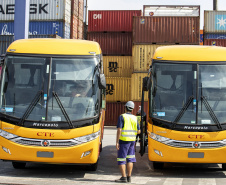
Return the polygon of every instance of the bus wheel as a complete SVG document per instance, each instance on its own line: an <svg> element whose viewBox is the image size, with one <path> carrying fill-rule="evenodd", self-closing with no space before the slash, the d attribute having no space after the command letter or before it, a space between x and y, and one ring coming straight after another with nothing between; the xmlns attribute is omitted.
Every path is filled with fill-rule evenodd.
<svg viewBox="0 0 226 185"><path fill-rule="evenodd" d="M13 167L16 169L24 169L26 165L26 163L24 162L12 162Z"/></svg>
<svg viewBox="0 0 226 185"><path fill-rule="evenodd" d="M101 141L100 148L100 152L102 152L102 143Z"/></svg>
<svg viewBox="0 0 226 185"><path fill-rule="evenodd" d="M152 165L153 169L155 170L159 170L163 169L164 165L164 163L160 162L154 162L153 160Z"/></svg>
<svg viewBox="0 0 226 185"><path fill-rule="evenodd" d="M223 163L222 166L222 170L226 170L226 163Z"/></svg>
<svg viewBox="0 0 226 185"><path fill-rule="evenodd" d="M98 162L97 160L97 162L88 166L88 170L91 171L96 171L97 170Z"/></svg>

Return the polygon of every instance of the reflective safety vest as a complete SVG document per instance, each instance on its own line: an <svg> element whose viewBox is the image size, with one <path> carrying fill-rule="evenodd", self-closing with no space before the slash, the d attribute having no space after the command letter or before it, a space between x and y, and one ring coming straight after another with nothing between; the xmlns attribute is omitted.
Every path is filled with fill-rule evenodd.
<svg viewBox="0 0 226 185"><path fill-rule="evenodd" d="M122 128L121 137L120 135L120 140L125 141L134 141L136 140L137 130L137 117L131 114L122 114L122 115L124 119L124 127Z"/></svg>
<svg viewBox="0 0 226 185"><path fill-rule="evenodd" d="M141 129L141 123L140 125L141 120L141 116L137 116L138 123ZM143 121L143 134L145 131L145 121Z"/></svg>

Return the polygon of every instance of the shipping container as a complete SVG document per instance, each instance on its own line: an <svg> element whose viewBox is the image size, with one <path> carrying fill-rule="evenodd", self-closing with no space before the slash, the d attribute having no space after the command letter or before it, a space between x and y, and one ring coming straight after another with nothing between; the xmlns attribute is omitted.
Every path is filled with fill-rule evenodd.
<svg viewBox="0 0 226 185"><path fill-rule="evenodd" d="M79 39L83 39L83 38L84 24L82 20L78 19L78 37Z"/></svg>
<svg viewBox="0 0 226 185"><path fill-rule="evenodd" d="M204 41L204 45L219 46L226 47L226 39L205 39Z"/></svg>
<svg viewBox="0 0 226 185"><path fill-rule="evenodd" d="M115 77L106 77L106 101L109 102L120 102L129 101L131 97L131 78Z"/></svg>
<svg viewBox="0 0 226 185"><path fill-rule="evenodd" d="M204 33L226 33L226 25L225 27L226 21L225 23L226 15L226 11L206 11L205 9L204 14Z"/></svg>
<svg viewBox="0 0 226 185"><path fill-rule="evenodd" d="M105 121L105 126L117 126L118 119L121 114L125 113L125 106L126 102L110 102L106 104ZM134 110L132 112L133 115L137 115L136 114L139 109L139 106L141 106L141 102L139 100L138 102L134 102L135 106ZM148 113L148 102L144 102L144 111L147 115Z"/></svg>
<svg viewBox="0 0 226 185"><path fill-rule="evenodd" d="M78 37L78 25L79 27L78 22L78 17L76 15L72 15L71 18L70 34L70 38L73 39L77 39Z"/></svg>
<svg viewBox="0 0 226 185"><path fill-rule="evenodd" d="M52 20L56 21L57 20L61 20L65 22L70 23L71 15L71 0L30 0L30 20L34 21L43 21ZM1 9L0 14L0 21L12 21L14 20L15 6L15 0L0 0Z"/></svg>
<svg viewBox="0 0 226 185"><path fill-rule="evenodd" d="M136 44L195 44L199 45L200 33L199 34L200 21L199 17L149 17L142 16L138 17L134 17L133 20L133 43Z"/></svg>
<svg viewBox="0 0 226 185"><path fill-rule="evenodd" d="M204 35L204 39L226 39L226 32L225 34L213 33L205 33Z"/></svg>
<svg viewBox="0 0 226 185"><path fill-rule="evenodd" d="M79 9L79 0L71 0L71 16L73 16L73 15L77 17L78 17Z"/></svg>
<svg viewBox="0 0 226 185"><path fill-rule="evenodd" d="M132 50L132 57L133 67L133 71L138 72L148 72L149 69L151 64L152 64L152 58L156 49L159 47L163 46L167 46L165 45L157 45L153 44L155 45L133 45Z"/></svg>
<svg viewBox="0 0 226 185"><path fill-rule="evenodd" d="M14 36L12 35L0 35L0 55L5 54L8 47L14 40ZM59 36L55 35L29 35L29 38L60 38Z"/></svg>
<svg viewBox="0 0 226 185"><path fill-rule="evenodd" d="M91 10L93 11L88 11L88 32L132 32L133 16L141 16L142 12L141 10L101 10L97 11Z"/></svg>
<svg viewBox="0 0 226 185"><path fill-rule="evenodd" d="M102 51L103 54L105 55L124 56L132 56L132 32L124 32L126 33L118 32L109 32L105 33L101 32L88 32L88 40L95 41L99 43L101 47Z"/></svg>
<svg viewBox="0 0 226 185"><path fill-rule="evenodd" d="M200 6L192 6L174 5L144 5L143 8L143 16L192 16L196 17L200 16Z"/></svg>
<svg viewBox="0 0 226 185"><path fill-rule="evenodd" d="M62 21L30 21L29 24L29 35L51 35L56 34L63 38L65 38L69 39L70 37L70 24ZM0 34L3 35L14 35L14 22L10 21L12 22L0 22Z"/></svg>
<svg viewBox="0 0 226 185"><path fill-rule="evenodd" d="M131 79L131 100L134 101L141 101L142 95L143 78L148 76L148 73L133 73ZM144 97L144 101L148 101L148 94L149 93L145 92Z"/></svg>
<svg viewBox="0 0 226 185"><path fill-rule="evenodd" d="M130 56L103 56L103 60L104 70L105 77L126 77L131 78L132 70L133 70L132 61L132 57Z"/></svg>
<svg viewBox="0 0 226 185"><path fill-rule="evenodd" d="M84 0L79 0L79 7L78 12L79 10L78 14L79 12L79 19L83 21L84 17Z"/></svg>

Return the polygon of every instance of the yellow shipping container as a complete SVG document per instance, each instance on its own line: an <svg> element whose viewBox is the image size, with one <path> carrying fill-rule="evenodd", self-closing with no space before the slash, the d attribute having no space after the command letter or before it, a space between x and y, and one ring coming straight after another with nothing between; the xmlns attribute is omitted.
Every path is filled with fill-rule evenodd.
<svg viewBox="0 0 226 185"><path fill-rule="evenodd" d="M106 77L131 77L132 72L133 68L132 63L132 56L103 56L103 58L104 72Z"/></svg>
<svg viewBox="0 0 226 185"><path fill-rule="evenodd" d="M109 102L125 102L130 100L131 98L131 78L113 77L107 77L106 80L106 101Z"/></svg>
<svg viewBox="0 0 226 185"><path fill-rule="evenodd" d="M149 73L134 73L132 74L131 83L131 100L134 101L141 101L142 96L142 92L143 78L149 75L147 74ZM146 92L144 92L144 101L148 101L148 93Z"/></svg>
<svg viewBox="0 0 226 185"><path fill-rule="evenodd" d="M165 45L133 45L132 51L132 55L133 71L138 72L143 71L141 72L147 71L149 70L149 66L150 66L152 62L152 58L156 49L161 46L167 46Z"/></svg>

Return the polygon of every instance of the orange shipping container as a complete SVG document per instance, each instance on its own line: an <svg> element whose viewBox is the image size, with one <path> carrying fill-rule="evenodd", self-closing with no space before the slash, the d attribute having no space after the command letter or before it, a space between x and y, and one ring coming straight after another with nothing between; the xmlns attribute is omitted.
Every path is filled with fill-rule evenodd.
<svg viewBox="0 0 226 185"><path fill-rule="evenodd" d="M78 7L79 11L78 9L79 13L79 19L83 21L84 17L84 0L79 0L79 6Z"/></svg>
<svg viewBox="0 0 226 185"><path fill-rule="evenodd" d="M132 72L133 68L132 63L132 57L130 56L103 56L104 72L106 77L131 77Z"/></svg>
<svg viewBox="0 0 226 185"><path fill-rule="evenodd" d="M74 14L77 18L78 17L79 9L79 0L72 0L71 3L71 11L72 17Z"/></svg>
<svg viewBox="0 0 226 185"><path fill-rule="evenodd" d="M147 74L149 73L134 73L132 74L131 83L131 100L134 101L141 101L142 95L143 78L149 75ZM146 91L144 94L144 101L148 101L148 94Z"/></svg>
<svg viewBox="0 0 226 185"><path fill-rule="evenodd" d="M131 78L113 77L106 77L106 101L109 102L122 102L129 101L131 98Z"/></svg>
<svg viewBox="0 0 226 185"><path fill-rule="evenodd" d="M71 21L70 34L70 38L73 39L77 39L78 37L78 17L76 15L72 15L71 17Z"/></svg>

